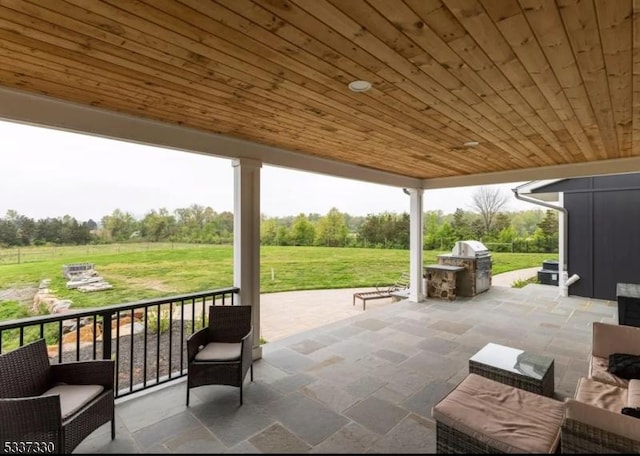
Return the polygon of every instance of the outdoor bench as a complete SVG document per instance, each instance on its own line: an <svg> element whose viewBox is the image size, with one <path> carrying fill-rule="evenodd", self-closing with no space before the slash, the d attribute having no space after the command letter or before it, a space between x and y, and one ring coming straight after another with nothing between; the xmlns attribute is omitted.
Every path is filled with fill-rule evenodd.
<svg viewBox="0 0 640 456"><path fill-rule="evenodd" d="M466 378L438 403L432 408L432 415L436 422L437 453L554 453L558 450L565 403L541 395L495 381L476 374L468 374Z"/></svg>

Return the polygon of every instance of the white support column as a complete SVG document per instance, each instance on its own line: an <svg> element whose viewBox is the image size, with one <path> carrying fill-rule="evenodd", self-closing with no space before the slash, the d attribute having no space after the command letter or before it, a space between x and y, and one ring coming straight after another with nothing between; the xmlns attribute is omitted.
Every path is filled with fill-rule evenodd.
<svg viewBox="0 0 640 456"><path fill-rule="evenodd" d="M252 312L253 332L253 359L259 359L262 355L260 343L260 169L262 165L262 161L251 159L241 158L232 161L232 165L234 169L234 286L240 288L239 304L253 306Z"/></svg>
<svg viewBox="0 0 640 456"><path fill-rule="evenodd" d="M410 277L409 300L413 302L422 302L425 298L424 290L423 267L423 228L424 224L423 203L423 196L424 190L420 189L407 189L410 196Z"/></svg>

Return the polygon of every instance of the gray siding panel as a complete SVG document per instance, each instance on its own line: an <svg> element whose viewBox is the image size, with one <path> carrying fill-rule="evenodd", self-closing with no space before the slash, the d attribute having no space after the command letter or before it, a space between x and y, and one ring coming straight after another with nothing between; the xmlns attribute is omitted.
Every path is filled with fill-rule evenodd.
<svg viewBox="0 0 640 456"><path fill-rule="evenodd" d="M614 191L594 193L594 249L593 253L594 261L594 297L602 299L616 300L616 283L640 283L640 191L626 191Z"/></svg>
<svg viewBox="0 0 640 456"><path fill-rule="evenodd" d="M593 206L591 193L582 193L572 194L565 194L565 206L568 210L569 217L568 224L568 275L578 274L581 279L569 287L569 294L586 297L593 297Z"/></svg>

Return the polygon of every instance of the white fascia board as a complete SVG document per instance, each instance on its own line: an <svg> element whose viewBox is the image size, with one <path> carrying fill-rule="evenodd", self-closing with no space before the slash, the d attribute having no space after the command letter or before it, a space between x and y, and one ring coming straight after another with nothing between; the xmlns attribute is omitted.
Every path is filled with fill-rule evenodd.
<svg viewBox="0 0 640 456"><path fill-rule="evenodd" d="M533 181L522 184L514 188L521 194L528 194L537 189L548 185L552 183L558 182L565 179L548 179L546 180L541 180ZM530 195L535 196L536 195Z"/></svg>
<svg viewBox="0 0 640 456"><path fill-rule="evenodd" d="M496 184L527 181L548 182L570 178L617 174L635 173L640 172L640 157L603 160L582 163L557 165L498 172L429 179L423 180L422 189L433 189Z"/></svg>
<svg viewBox="0 0 640 456"><path fill-rule="evenodd" d="M271 165L397 187L419 188L423 182L419 179L303 154L283 149L176 125L129 115L85 105L65 101L38 94L0 87L0 119L20 123L148 145L231 159L245 158L252 159Z"/></svg>

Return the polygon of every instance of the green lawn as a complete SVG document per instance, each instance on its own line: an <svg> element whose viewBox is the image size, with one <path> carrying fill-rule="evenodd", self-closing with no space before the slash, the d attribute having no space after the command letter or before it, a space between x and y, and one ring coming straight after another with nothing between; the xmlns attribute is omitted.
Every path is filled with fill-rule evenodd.
<svg viewBox="0 0 640 456"><path fill-rule="evenodd" d="M120 251L80 248L60 249L48 259L20 264L0 264L0 289L37 286L41 279L51 278L51 289L59 299L72 299L75 308L91 307L132 302L137 300L229 287L233 282L233 250L231 246L167 246L163 249L151 249L124 253ZM402 271L409 270L409 252L405 250L311 247L279 247L267 246L261 248L261 292L271 292L313 289L363 287L394 283ZM112 290L90 293L66 289L66 280L62 275L62 266L66 264L92 262L100 275L114 286ZM555 254L493 253L493 274L529 267L541 266L544 260L558 258ZM437 255L446 252L426 251L424 255L424 265L437 262ZM30 249L21 249L26 259Z"/></svg>

